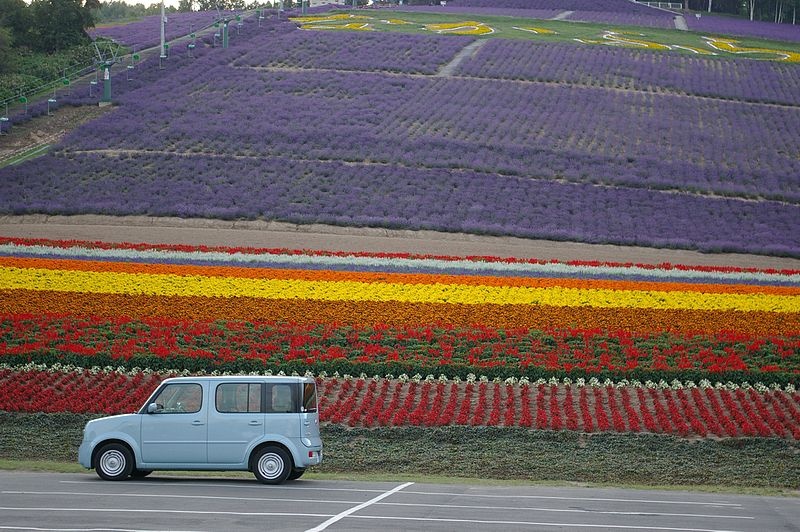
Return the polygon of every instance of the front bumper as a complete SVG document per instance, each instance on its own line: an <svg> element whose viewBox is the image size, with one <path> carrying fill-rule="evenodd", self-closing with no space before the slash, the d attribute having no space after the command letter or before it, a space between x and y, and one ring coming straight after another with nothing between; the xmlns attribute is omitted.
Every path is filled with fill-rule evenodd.
<svg viewBox="0 0 800 532"><path fill-rule="evenodd" d="M88 469L92 469L91 459L92 449L90 443L85 441L81 443L78 452L78 460L80 464L84 467Z"/></svg>

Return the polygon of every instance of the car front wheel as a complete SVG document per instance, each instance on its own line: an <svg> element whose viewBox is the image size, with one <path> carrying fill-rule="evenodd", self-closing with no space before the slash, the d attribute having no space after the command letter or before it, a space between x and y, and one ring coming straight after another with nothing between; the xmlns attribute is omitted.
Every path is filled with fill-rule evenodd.
<svg viewBox="0 0 800 532"><path fill-rule="evenodd" d="M123 445L114 443L103 446L98 453L96 458L95 469L100 478L113 481L126 479L130 475L133 470L133 456L129 449Z"/></svg>
<svg viewBox="0 0 800 532"><path fill-rule="evenodd" d="M286 451L279 447L273 446L268 446L258 451L253 458L253 472L256 478L261 482L267 484L279 484L285 481L292 471L292 463L291 459Z"/></svg>

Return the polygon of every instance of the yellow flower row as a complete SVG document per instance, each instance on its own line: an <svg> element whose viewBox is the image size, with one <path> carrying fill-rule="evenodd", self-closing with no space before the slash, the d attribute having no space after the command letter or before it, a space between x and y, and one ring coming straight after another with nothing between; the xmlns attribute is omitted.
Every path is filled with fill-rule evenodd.
<svg viewBox="0 0 800 532"><path fill-rule="evenodd" d="M0 269L0 290L16 289L105 294L214 297L245 297L267 299L299 299L323 301L365 301L384 302L518 305L542 305L558 307L577 307L757 311L785 313L800 313L800 297L769 294L706 293L681 291L582 289L555 286L546 288L452 284L413 284L347 281L318 281L294 279L270 279L107 272L98 272L7 267Z"/></svg>
<svg viewBox="0 0 800 532"><path fill-rule="evenodd" d="M462 21L464 22L448 23L428 24L424 25L426 29L439 33L452 33L462 35L482 35L489 34L494 32L493 28L490 27L481 22L473 21Z"/></svg>

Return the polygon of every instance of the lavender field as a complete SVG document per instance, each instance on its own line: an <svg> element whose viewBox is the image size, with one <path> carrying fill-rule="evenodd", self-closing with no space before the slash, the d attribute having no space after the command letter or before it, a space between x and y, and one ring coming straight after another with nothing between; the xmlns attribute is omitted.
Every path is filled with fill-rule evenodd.
<svg viewBox="0 0 800 532"><path fill-rule="evenodd" d="M431 38L427 36L384 33L346 33L289 31L278 36L266 46L254 46L234 62L234 66L259 67L282 67L312 69L331 69L361 71L377 71L434 74L443 65L450 61L457 52L474 40L470 37L454 36L448 39Z"/></svg>
<svg viewBox="0 0 800 532"><path fill-rule="evenodd" d="M603 48L490 41L452 77L436 75L472 39L467 37L307 32L284 20L271 20L261 29L250 20L228 50L199 46L193 59L176 53L164 72L147 63L132 82L117 80L119 108L73 132L49 155L0 171L0 213L76 213L135 214L279 220L510 235L552 239L800 256L800 182L800 149L800 104L797 100L797 66L740 61L709 62L685 55L640 53ZM750 87L736 81L754 78Z"/></svg>
<svg viewBox="0 0 800 532"><path fill-rule="evenodd" d="M147 16L138 21L122 25L99 27L91 31L92 35L106 37L137 50L158 45L160 41L160 15ZM165 38L170 40L187 35L192 31L211 26L218 17L218 13L214 11L199 11L175 13L168 15L165 27ZM222 14L231 14L231 12L225 12Z"/></svg>
<svg viewBox="0 0 800 532"><path fill-rule="evenodd" d="M472 77L553 82L657 92L664 92L754 102L800 105L800 68L793 64L743 59L721 61L717 58L705 56L693 56L607 47L589 48L560 43L544 43L499 39L493 39L480 48L478 52L460 65L459 74Z"/></svg>

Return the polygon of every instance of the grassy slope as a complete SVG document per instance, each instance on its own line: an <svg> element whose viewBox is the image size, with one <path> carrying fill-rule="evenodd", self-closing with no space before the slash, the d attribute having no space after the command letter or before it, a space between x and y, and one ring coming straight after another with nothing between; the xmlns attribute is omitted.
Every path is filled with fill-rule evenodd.
<svg viewBox="0 0 800 532"><path fill-rule="evenodd" d="M326 454L324 464L315 470L320 473L381 476L396 478L408 475L486 479L512 479L520 481L556 481L654 486L674 485L721 486L743 488L766 488L772 492L800 488L800 443L785 440L757 438L717 440L688 440L667 436L604 433L590 435L568 432L537 431L515 428L489 427L420 427L352 429L339 425L327 425L322 427ZM24 414L0 412L0 459L66 462L75 463L84 423L93 416L70 414ZM49 468L31 463L27 468Z"/></svg>
<svg viewBox="0 0 800 532"><path fill-rule="evenodd" d="M468 21L482 22L493 29L493 33L479 36L481 38L496 38L534 40L540 42L567 42L576 43L575 39L603 41L602 34L608 30L625 33L629 37L665 45L693 47L712 51L701 38L712 34L666 29L620 25L616 24L575 22L512 17L466 14L442 14L422 12L382 11L374 12L361 10L345 12L357 17L370 17L370 18L333 21L322 23L326 26L342 26L348 23L369 23L372 30L407 33L432 34L430 30L424 29L423 25L454 23ZM740 47L774 49L800 53L800 43L796 43L744 37L730 37L738 42ZM515 28L549 29L553 34L533 33ZM716 58L730 58L743 56L718 50ZM773 59L775 54L745 54L746 57ZM381 22L390 19L399 19L412 24L388 24ZM697 57L696 53L677 48L673 52ZM634 46L633 49L644 49ZM295 21L302 21L301 17Z"/></svg>

